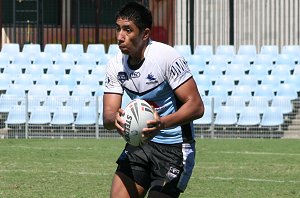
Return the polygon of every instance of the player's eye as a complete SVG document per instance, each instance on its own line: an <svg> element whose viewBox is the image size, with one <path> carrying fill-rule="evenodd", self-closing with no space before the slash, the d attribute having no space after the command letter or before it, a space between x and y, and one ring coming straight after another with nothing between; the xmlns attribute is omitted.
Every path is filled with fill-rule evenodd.
<svg viewBox="0 0 300 198"><path fill-rule="evenodd" d="M129 28L127 28L124 30L128 33L131 33L133 31Z"/></svg>
<svg viewBox="0 0 300 198"><path fill-rule="evenodd" d="M121 28L118 26L116 26L115 29L117 32L120 32Z"/></svg>

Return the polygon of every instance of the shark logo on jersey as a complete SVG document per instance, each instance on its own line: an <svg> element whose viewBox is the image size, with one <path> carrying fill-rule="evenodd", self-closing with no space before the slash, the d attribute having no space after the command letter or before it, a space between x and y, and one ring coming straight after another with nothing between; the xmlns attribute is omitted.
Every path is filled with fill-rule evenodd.
<svg viewBox="0 0 300 198"><path fill-rule="evenodd" d="M156 77L151 73L150 72L146 78L149 82L146 82L146 84L154 84L158 82L156 79Z"/></svg>
<svg viewBox="0 0 300 198"><path fill-rule="evenodd" d="M128 80L128 76L126 72L118 72L118 73L117 77L120 82L123 83L127 80Z"/></svg>

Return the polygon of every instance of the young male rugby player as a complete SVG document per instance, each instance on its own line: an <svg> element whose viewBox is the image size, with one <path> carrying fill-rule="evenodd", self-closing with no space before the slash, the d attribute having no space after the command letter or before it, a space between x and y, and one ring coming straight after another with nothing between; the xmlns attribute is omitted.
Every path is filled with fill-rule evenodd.
<svg viewBox="0 0 300 198"><path fill-rule="evenodd" d="M204 112L204 107L195 82L184 58L170 46L150 39L152 22L152 14L147 8L137 3L132 2L125 5L116 13L116 35L119 47L121 52L108 63L106 72L105 91L103 98L103 119L104 127L108 129L117 129L122 136L124 131L124 122L121 116L124 112L121 108L122 96L125 91L131 99L141 98L150 103L155 109L155 119L148 121L149 127L143 129L142 134L147 141L142 146L136 147L127 144L117 161L118 166L113 179L111 190L111 197L115 198L136 197L144 197L148 192L148 197L178 197L186 188L194 167L195 147L193 120L201 117Z"/></svg>

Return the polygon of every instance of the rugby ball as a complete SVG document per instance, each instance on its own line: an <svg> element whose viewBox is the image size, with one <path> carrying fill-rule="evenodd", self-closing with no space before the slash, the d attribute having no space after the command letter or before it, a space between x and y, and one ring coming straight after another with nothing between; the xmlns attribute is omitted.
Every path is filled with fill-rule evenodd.
<svg viewBox="0 0 300 198"><path fill-rule="evenodd" d="M123 137L126 142L134 146L139 146L144 143L143 142L141 135L142 129L147 127L147 121L149 120L153 120L154 118L154 113L152 108L145 100L139 99L135 99L128 103L126 107L124 109L124 113L122 117L125 121L124 129L125 129Z"/></svg>

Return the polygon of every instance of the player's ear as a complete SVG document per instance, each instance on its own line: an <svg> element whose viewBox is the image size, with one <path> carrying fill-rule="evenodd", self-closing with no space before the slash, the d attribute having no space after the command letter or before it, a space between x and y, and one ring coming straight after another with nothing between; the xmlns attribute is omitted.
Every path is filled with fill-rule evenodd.
<svg viewBox="0 0 300 198"><path fill-rule="evenodd" d="M151 30L148 28L147 27L144 31L144 34L143 39L146 40L150 38Z"/></svg>

